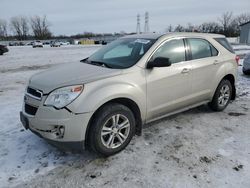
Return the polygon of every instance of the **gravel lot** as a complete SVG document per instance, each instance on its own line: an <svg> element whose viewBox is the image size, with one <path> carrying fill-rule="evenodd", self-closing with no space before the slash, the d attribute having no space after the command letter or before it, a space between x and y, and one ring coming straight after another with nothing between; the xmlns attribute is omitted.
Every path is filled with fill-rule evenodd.
<svg viewBox="0 0 250 188"><path fill-rule="evenodd" d="M230 104L223 112L216 113L211 111L206 105L164 119L144 126L142 137L135 136L129 146L119 154L104 159L86 151L82 154L65 153L56 149L29 131L24 131L19 120L19 112L21 108L25 86L30 76L35 73L46 69L57 64L66 63L73 63L82 59L96 50L101 46L65 46L58 48L47 47L34 49L31 47L11 47L9 52L0 57L0 179L0 187L166 187L250 187L250 81L250 77L242 75L240 66L237 88L237 99Z"/></svg>

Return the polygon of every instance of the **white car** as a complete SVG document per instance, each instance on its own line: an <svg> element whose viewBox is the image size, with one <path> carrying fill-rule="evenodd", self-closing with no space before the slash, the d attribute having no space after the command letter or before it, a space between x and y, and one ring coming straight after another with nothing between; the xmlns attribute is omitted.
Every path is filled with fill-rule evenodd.
<svg viewBox="0 0 250 188"><path fill-rule="evenodd" d="M69 45L71 43L67 42L60 42L61 45Z"/></svg>
<svg viewBox="0 0 250 188"><path fill-rule="evenodd" d="M33 48L39 47L43 47L43 43L40 41L35 41L33 44Z"/></svg>
<svg viewBox="0 0 250 188"><path fill-rule="evenodd" d="M250 73L250 53L248 53L245 57L243 63L243 69L242 70L244 74L249 75Z"/></svg>
<svg viewBox="0 0 250 188"><path fill-rule="evenodd" d="M25 94L23 106L20 118L25 128L30 130L55 145L67 148L83 150L85 146L98 154L106 156L113 155L126 147L135 134L140 135L144 124L154 121L159 119L200 105L208 103L213 111L223 111L231 101L235 99L236 93L235 83L237 76L238 66L234 52L230 51L231 47L224 35L191 33L170 33L168 34L154 34L130 35L114 41L88 57L78 62L65 64L32 76L29 81Z"/></svg>
<svg viewBox="0 0 250 188"><path fill-rule="evenodd" d="M61 43L57 41L53 42L52 42L50 46L53 47L60 47L61 45Z"/></svg>

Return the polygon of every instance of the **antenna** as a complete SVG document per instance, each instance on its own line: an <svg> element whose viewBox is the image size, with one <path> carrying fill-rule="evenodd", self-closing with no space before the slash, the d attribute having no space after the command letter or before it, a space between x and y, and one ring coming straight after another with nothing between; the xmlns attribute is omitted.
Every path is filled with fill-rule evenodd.
<svg viewBox="0 0 250 188"><path fill-rule="evenodd" d="M141 33L140 24L140 14L138 14L137 17L137 22L136 33L139 34Z"/></svg>
<svg viewBox="0 0 250 188"><path fill-rule="evenodd" d="M149 32L149 13L147 12L145 12L145 20L144 31L145 33Z"/></svg>

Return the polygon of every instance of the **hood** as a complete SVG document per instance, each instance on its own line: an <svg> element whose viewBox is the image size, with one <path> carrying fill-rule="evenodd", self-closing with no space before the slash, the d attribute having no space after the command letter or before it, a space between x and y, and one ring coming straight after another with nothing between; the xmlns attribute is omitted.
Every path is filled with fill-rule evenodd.
<svg viewBox="0 0 250 188"><path fill-rule="evenodd" d="M76 63L72 63L56 66L40 73L34 75L30 78L29 85L30 87L38 89L43 91L44 94L46 94L57 88L65 86L73 85L82 84L113 76L120 74L121 74L122 71L118 69L111 69L99 66L92 65L80 62Z"/></svg>

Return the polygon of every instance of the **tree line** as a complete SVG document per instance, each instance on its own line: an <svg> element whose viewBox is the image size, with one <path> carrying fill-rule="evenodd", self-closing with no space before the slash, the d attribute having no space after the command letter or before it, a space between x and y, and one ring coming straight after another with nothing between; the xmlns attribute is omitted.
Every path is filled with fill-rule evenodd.
<svg viewBox="0 0 250 188"><path fill-rule="evenodd" d="M15 17L10 18L9 25L6 20L0 19L0 40L13 39L21 40L34 39L40 39L42 40L51 38L52 34L49 28L50 26L46 16L34 16L27 18L29 17L23 16L15 16ZM11 31L13 35L8 34L8 27L10 32Z"/></svg>
<svg viewBox="0 0 250 188"><path fill-rule="evenodd" d="M50 24L46 16L34 16L30 17L22 16L15 16L10 19L8 24L6 20L0 19L0 40L12 40L16 39L17 40L38 39L42 40L46 39L69 38L89 38L99 36L110 35L114 34L97 34L90 32L85 32L82 34L78 34L70 36L62 35L64 36L53 36L50 30ZM166 28L166 32L193 32L212 33L223 34L228 37L235 37L239 36L240 32L240 25L249 21L250 21L250 13L245 13L238 15L233 15L233 12L225 12L215 21L205 22L199 25L194 25L190 23L185 26L179 24L174 27L170 25ZM7 32L12 31L12 35Z"/></svg>
<svg viewBox="0 0 250 188"><path fill-rule="evenodd" d="M175 27L174 28L171 24L167 27L166 32L196 32L209 33L213 33L222 34L228 37L238 37L240 34L240 25L241 25L249 21L250 21L250 15L249 13L245 13L238 15L234 16L232 12L225 12L216 20L218 21L205 22L199 25L194 25L190 23L185 26L180 25L180 24Z"/></svg>

